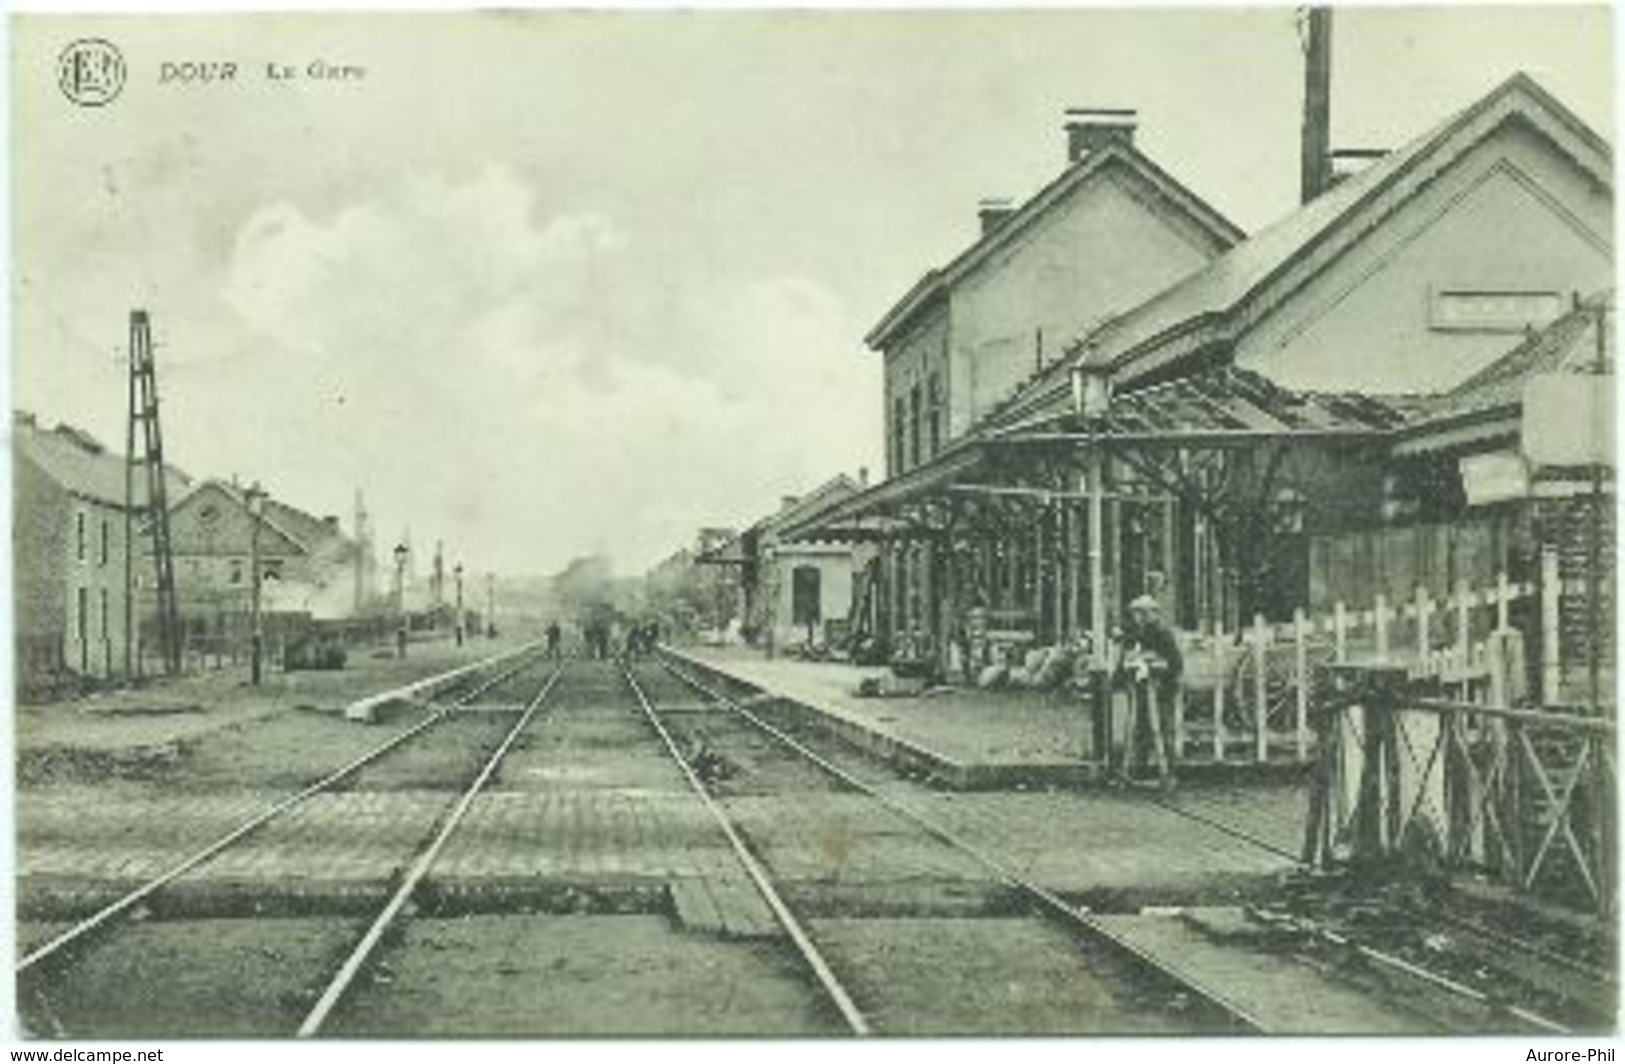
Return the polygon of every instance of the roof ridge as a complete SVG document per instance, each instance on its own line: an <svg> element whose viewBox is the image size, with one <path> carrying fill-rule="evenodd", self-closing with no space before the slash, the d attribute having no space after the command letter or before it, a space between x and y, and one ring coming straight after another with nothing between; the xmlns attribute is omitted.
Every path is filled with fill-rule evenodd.
<svg viewBox="0 0 1625 1064"><path fill-rule="evenodd" d="M1125 162L1140 173L1158 195L1168 200L1205 230L1232 246L1246 239L1247 233L1200 195L1181 182L1135 144L1112 141L1070 163L1016 207L996 228L983 232L941 266L929 268L865 335L865 342L873 348L910 318L934 291L958 279L954 275L970 269L974 263L1010 239L1050 205L1114 160Z"/></svg>

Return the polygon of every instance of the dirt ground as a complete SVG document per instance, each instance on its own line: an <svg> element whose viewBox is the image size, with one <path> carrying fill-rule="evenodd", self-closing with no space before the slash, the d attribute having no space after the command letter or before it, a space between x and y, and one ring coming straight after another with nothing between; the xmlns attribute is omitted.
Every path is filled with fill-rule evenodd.
<svg viewBox="0 0 1625 1064"><path fill-rule="evenodd" d="M137 925L123 930L71 968L71 978L55 981L48 977L29 988L19 988L19 1008L26 1031L37 1036L145 1038L252 1037L290 1037L321 990L310 981L333 969L347 946L360 932L352 919L222 919ZM19 937L31 937L25 925Z"/></svg>
<svg viewBox="0 0 1625 1064"><path fill-rule="evenodd" d="M837 969L847 974L855 996L870 1009L870 1019L881 1033L908 1036L1222 1033L1210 1019L1204 1024L1193 1003L1168 988L1145 980L1100 949L1083 949L1058 930L1033 918L975 919L877 919L817 921L812 931Z"/></svg>
<svg viewBox="0 0 1625 1064"><path fill-rule="evenodd" d="M343 1009L332 1031L337 1035L386 1037L713 1036L744 1035L780 1037L839 1033L838 1019L826 1012L789 953L774 944L727 942L681 932L664 916L519 916L507 915L413 922Z"/></svg>

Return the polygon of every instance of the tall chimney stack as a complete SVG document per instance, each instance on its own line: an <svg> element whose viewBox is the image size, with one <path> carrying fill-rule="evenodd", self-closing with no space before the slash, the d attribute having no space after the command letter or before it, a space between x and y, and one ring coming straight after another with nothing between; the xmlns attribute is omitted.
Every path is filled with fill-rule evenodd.
<svg viewBox="0 0 1625 1064"><path fill-rule="evenodd" d="M1129 146L1133 145L1137 124L1137 112L1132 109L1068 108L1065 113L1065 126L1068 142L1068 163L1075 163L1087 155L1113 143Z"/></svg>
<svg viewBox="0 0 1625 1064"><path fill-rule="evenodd" d="M1305 84L1301 150L1301 199L1305 204L1322 194L1330 185L1330 96L1332 13L1330 7L1309 7L1304 20L1305 38Z"/></svg>

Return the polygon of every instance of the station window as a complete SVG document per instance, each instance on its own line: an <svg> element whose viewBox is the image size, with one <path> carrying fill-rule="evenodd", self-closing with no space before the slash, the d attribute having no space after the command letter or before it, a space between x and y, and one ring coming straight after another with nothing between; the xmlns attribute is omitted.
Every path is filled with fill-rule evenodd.
<svg viewBox="0 0 1625 1064"><path fill-rule="evenodd" d="M99 590L99 602L100 634L103 640L110 638L109 625L110 614L109 607L109 597L107 589L103 588Z"/></svg>
<svg viewBox="0 0 1625 1064"><path fill-rule="evenodd" d="M921 421L922 409L920 384L916 383L910 388L909 405L909 435L910 457L911 464L916 465L921 461Z"/></svg>
<svg viewBox="0 0 1625 1064"><path fill-rule="evenodd" d="M104 517L100 523L99 564L103 566L108 565L110 550L110 522Z"/></svg>
<svg viewBox="0 0 1625 1064"><path fill-rule="evenodd" d="M934 456L941 451L942 440L943 397L940 374L933 370L928 379L928 427L929 455Z"/></svg>
<svg viewBox="0 0 1625 1064"><path fill-rule="evenodd" d="M86 515L82 510L75 513L75 525L76 559L81 562L86 561Z"/></svg>
<svg viewBox="0 0 1625 1064"><path fill-rule="evenodd" d="M84 587L78 587L76 594L76 631L78 640L81 644L88 640L89 624L88 614L89 606L88 589Z"/></svg>
<svg viewBox="0 0 1625 1064"><path fill-rule="evenodd" d="M899 396L894 399L892 423L893 451L893 473L900 473L904 471L906 458L905 447L906 417L904 399Z"/></svg>

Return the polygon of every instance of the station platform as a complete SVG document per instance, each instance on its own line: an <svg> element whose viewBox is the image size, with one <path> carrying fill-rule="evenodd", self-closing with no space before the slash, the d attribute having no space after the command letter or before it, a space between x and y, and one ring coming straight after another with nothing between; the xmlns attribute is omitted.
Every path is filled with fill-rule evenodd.
<svg viewBox="0 0 1625 1064"><path fill-rule="evenodd" d="M855 694L862 680L884 675L887 669L769 657L751 649L736 647L665 648L681 666L684 662L698 669L701 678L724 683L732 695L770 695L815 718L819 724L872 753L905 768L921 770L950 788L967 790L1070 785L1098 781L1102 768L1090 755L1090 720L1071 692L1005 691L993 692L956 688L914 697L866 697Z"/></svg>

